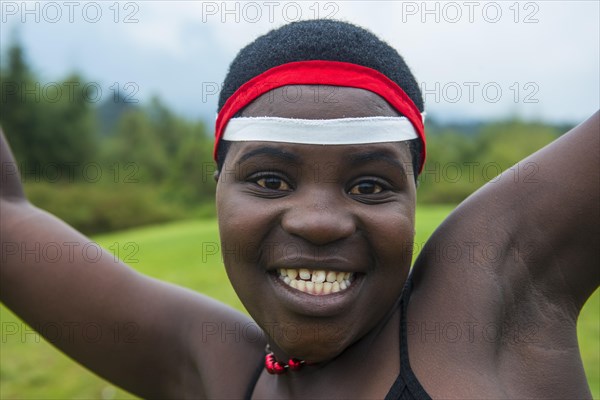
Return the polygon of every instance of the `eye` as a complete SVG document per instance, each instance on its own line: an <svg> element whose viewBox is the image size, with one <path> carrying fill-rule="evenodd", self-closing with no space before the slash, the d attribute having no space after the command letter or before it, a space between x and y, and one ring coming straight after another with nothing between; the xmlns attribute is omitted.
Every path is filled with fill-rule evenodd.
<svg viewBox="0 0 600 400"><path fill-rule="evenodd" d="M355 185L350 189L349 194L356 195L366 195L377 194L383 191L385 189L375 181L370 180L366 180L359 183Z"/></svg>
<svg viewBox="0 0 600 400"><path fill-rule="evenodd" d="M289 184L284 180L276 176L264 176L266 177L261 177L255 180L255 183L262 187L266 189L280 191L290 191L292 190Z"/></svg>

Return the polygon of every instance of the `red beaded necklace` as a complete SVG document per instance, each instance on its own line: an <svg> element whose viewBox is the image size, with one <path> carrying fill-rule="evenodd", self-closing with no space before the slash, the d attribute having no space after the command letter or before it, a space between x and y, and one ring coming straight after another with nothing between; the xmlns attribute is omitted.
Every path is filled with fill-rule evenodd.
<svg viewBox="0 0 600 400"><path fill-rule="evenodd" d="M311 365L311 363L307 363L305 360L301 360L296 358L290 358L286 364L277 360L274 354L271 350L269 345L267 344L265 349L266 353L265 360L265 367L268 373L277 375L284 374L289 370L293 371L297 371L301 369L304 365Z"/></svg>

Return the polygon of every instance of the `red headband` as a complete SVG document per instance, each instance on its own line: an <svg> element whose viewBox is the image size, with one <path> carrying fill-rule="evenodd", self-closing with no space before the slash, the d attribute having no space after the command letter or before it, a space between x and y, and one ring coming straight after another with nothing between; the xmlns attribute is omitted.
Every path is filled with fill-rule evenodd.
<svg viewBox="0 0 600 400"><path fill-rule="evenodd" d="M215 134L216 138L213 156L217 160L217 150L227 124L233 116L259 96L276 88L288 85L327 85L359 88L367 90L377 94L383 98L393 107L410 121L422 142L422 162L418 169L420 174L425 158L425 137L422 117L417 107L409 97L396 83L380 72L370 68L351 63L334 61L313 60L287 63L272 68L253 78L239 87L233 95L229 97L217 116Z"/></svg>

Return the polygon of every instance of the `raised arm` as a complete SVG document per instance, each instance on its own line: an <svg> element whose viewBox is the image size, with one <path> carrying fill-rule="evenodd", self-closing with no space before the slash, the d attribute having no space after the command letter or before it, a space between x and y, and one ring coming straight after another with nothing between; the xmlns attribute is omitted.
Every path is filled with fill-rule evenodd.
<svg viewBox="0 0 600 400"><path fill-rule="evenodd" d="M436 231L425 249L421 263L442 261L443 268L418 268L416 279L425 282L425 277L447 282L450 277L445 275L458 272L452 266L466 268L466 275L475 274L482 268L493 274L497 284L510 288L522 288L526 282L552 298L553 302L559 301L577 314L587 299L599 285L598 250L600 243L600 116L598 112L587 120L542 149L512 167L491 181L462 203ZM461 248L461 256L448 259L430 257L435 246L443 246L450 243ZM476 278L485 284L485 279Z"/></svg>
<svg viewBox="0 0 600 400"><path fill-rule="evenodd" d="M34 328L52 325L63 330L53 344L88 368L123 388L143 397L179 398L188 397L239 397L259 362L263 349L259 341L249 344L241 334L241 340L224 342L221 335L202 335L207 326L232 331L250 322L248 318L228 307L194 292L143 276L119 261L87 238L55 217L31 205L25 197L16 165L4 136L0 134L1 179L0 186L0 237L2 252L0 272L0 300ZM240 378L234 382L226 382L221 367ZM55 251L44 257L43 248ZM217 357L219 368L214 368Z"/></svg>
<svg viewBox="0 0 600 400"><path fill-rule="evenodd" d="M524 397L590 398L577 343L576 321L583 304L599 285L598 248L600 244L599 223L600 120L597 114L491 181L463 202L434 233L421 252L414 269L413 279L414 289L408 314L411 326L444 327L454 329L445 340L423 340L424 334L408 337L413 365L416 374L427 374L443 388L444 379L460 381L470 371L478 371L468 376L475 394L479 390L488 391L492 397ZM501 390L495 395L480 376L493 376ZM461 334L458 340L453 335L460 326Z"/></svg>
<svg viewBox="0 0 600 400"><path fill-rule="evenodd" d="M535 165L536 175L532 176L532 182L524 182L516 187L520 194L519 203L521 207L512 223L519 226L523 236L536 245L532 252L531 273L557 294L565 295L565 302L571 302L578 313L585 302L600 284L599 252L600 240L600 112L596 112L593 116L563 136L555 142L531 156L524 162ZM522 222L517 222L516 218L521 218Z"/></svg>

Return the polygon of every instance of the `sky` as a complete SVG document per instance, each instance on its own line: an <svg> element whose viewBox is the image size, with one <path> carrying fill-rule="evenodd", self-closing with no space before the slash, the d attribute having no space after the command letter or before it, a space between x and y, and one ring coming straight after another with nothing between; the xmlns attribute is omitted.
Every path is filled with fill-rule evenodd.
<svg viewBox="0 0 600 400"><path fill-rule="evenodd" d="M578 123L593 114L600 107L600 6L598 1L509 1L489 2L467 1L448 2L428 1L291 1L208 2L190 1L49 1L40 2L0 1L0 47L3 63L10 43L17 37L26 49L27 60L41 79L41 96L48 84L65 78L70 72L77 71L93 84L90 101L104 101L117 91L132 101L146 102L152 95L159 95L169 107L182 116L214 122L219 89L231 61L242 47L269 30L299 19L332 18L347 21L368 29L386 41L402 55L416 77L424 94L427 115L443 121L481 121L513 117L559 123Z"/></svg>

